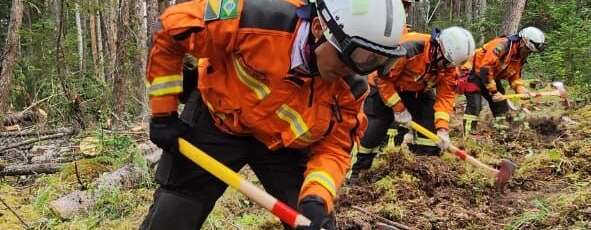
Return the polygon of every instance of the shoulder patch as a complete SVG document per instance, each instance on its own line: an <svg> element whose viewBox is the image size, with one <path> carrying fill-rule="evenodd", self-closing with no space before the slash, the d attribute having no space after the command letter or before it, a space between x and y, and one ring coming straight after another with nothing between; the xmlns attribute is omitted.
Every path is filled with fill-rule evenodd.
<svg viewBox="0 0 591 230"><path fill-rule="evenodd" d="M493 53L497 55L497 56L501 56L508 52L509 48L509 42L505 41L501 41L493 50Z"/></svg>
<svg viewBox="0 0 591 230"><path fill-rule="evenodd" d="M229 19L234 18L238 16L238 6L239 0L222 0L221 6L220 19Z"/></svg>
<svg viewBox="0 0 591 230"><path fill-rule="evenodd" d="M204 17L205 21L217 20L220 16L221 6L221 0L207 0L206 4L205 5L205 15Z"/></svg>
<svg viewBox="0 0 591 230"><path fill-rule="evenodd" d="M236 18L238 15L238 7L241 0L207 0L205 7L205 15L204 17L205 21L210 21L220 19L227 19Z"/></svg>

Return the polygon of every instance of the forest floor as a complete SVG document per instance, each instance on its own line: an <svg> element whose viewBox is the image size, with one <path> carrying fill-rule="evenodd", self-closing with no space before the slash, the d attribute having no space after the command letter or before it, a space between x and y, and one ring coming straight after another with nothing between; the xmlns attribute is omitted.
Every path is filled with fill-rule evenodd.
<svg viewBox="0 0 591 230"><path fill-rule="evenodd" d="M340 192L336 210L339 229L373 229L378 222L373 216L379 216L418 229L591 229L591 106L580 105L566 111L555 99L546 99L534 106L530 105L529 129L518 123L510 130L502 135L496 134L489 128L491 118L488 110L483 111L478 135L464 140L460 135L461 113L452 121L452 142L464 147L470 154L488 164L495 165L502 159L510 159L520 166L503 194L496 192L492 180L476 168L459 161L449 154L438 157L413 155L404 147L386 146L384 153L379 156L371 169L362 175L360 183L343 187ZM86 135L101 139L96 156L80 159L75 166L70 162L58 173L40 176L16 176L0 178L0 197L22 218L25 223L35 229L137 229L148 209L156 186L149 175L129 188L113 189L97 189L91 182L102 175L126 164L132 164L151 172L153 168L140 155L137 145L146 140L145 136L93 132L79 135L70 141L78 144ZM278 220L234 190L228 189L202 228L206 229L281 229ZM83 212L66 219L61 218L48 207L51 202L70 192L81 189L82 185L97 194L92 206ZM23 225L8 208L0 203L0 229L22 229ZM240 172L247 178L260 186L252 172L245 168Z"/></svg>

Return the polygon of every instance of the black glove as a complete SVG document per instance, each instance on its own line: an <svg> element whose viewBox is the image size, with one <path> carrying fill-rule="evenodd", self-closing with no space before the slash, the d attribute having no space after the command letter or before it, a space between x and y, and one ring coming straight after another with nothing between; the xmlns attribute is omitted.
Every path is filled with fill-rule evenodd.
<svg viewBox="0 0 591 230"><path fill-rule="evenodd" d="M301 214L305 216L311 220L311 226L299 226L295 229L300 230L320 230L321 228L328 229L334 229L331 224L331 220L330 216L326 213L325 206L325 202L321 197L311 195L305 197L299 202L298 209Z"/></svg>
<svg viewBox="0 0 591 230"><path fill-rule="evenodd" d="M178 153L178 138L189 130L189 126L182 122L179 118L177 113L172 113L171 115L160 117L152 117L150 124L150 139L153 143L167 152L174 153Z"/></svg>

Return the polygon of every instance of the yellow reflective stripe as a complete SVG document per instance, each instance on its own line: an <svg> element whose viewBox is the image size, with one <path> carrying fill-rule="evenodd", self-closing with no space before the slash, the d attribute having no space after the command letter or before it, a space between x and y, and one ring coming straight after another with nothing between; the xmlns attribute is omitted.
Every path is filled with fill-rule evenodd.
<svg viewBox="0 0 591 230"><path fill-rule="evenodd" d="M467 121L474 121L479 119L478 116L469 114L464 114L463 119Z"/></svg>
<svg viewBox="0 0 591 230"><path fill-rule="evenodd" d="M177 94L183 91L182 85L183 81L181 75L168 75L166 76L161 76L155 77L151 84L148 84L149 88L149 96L160 96L172 94Z"/></svg>
<svg viewBox="0 0 591 230"><path fill-rule="evenodd" d="M386 106L391 107L393 106L401 100L398 94L399 93L395 93L395 94L388 98L386 102L385 103Z"/></svg>
<svg viewBox="0 0 591 230"><path fill-rule="evenodd" d="M237 58L236 60L235 58L234 63L235 69L238 77L241 82L245 85L252 90L253 90L256 95L257 99L261 100L265 98L270 92L270 89L264 84L256 79L246 72L240 64Z"/></svg>
<svg viewBox="0 0 591 230"><path fill-rule="evenodd" d="M303 184L304 186L310 183L315 182L322 186L334 197L336 196L336 188L334 180L332 176L326 172L324 171L314 171L309 174L306 177Z"/></svg>
<svg viewBox="0 0 591 230"><path fill-rule="evenodd" d="M435 116L435 121L440 120L448 121L448 123L450 119L450 115L448 113L444 112L435 112L434 118Z"/></svg>
<svg viewBox="0 0 591 230"><path fill-rule="evenodd" d="M154 77L154 79L151 84L152 86L156 85L161 84L172 82L182 82L182 76L177 74L178 75L174 75L158 76Z"/></svg>
<svg viewBox="0 0 591 230"><path fill-rule="evenodd" d="M307 136L305 136L309 129L307 125L299 113L287 105L283 104L276 112L277 116L284 121L290 124L290 128L296 139L302 137L305 142Z"/></svg>
<svg viewBox="0 0 591 230"><path fill-rule="evenodd" d="M358 145L358 153L361 154L369 154L373 152L373 148L368 148L361 145Z"/></svg>
<svg viewBox="0 0 591 230"><path fill-rule="evenodd" d="M430 146L437 146L435 142L434 142L430 139L418 137L416 138L415 139L415 143L413 143L417 145Z"/></svg>

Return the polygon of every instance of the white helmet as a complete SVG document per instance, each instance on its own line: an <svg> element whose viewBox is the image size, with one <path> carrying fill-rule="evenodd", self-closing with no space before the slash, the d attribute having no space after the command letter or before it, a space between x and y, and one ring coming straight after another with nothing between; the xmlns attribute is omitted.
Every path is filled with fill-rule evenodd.
<svg viewBox="0 0 591 230"><path fill-rule="evenodd" d="M474 54L475 50L475 42L472 35L469 31L465 29L460 27L454 26L455 27L450 27L443 30L436 39L443 52L443 56L454 66L458 66L462 64L467 60Z"/></svg>
<svg viewBox="0 0 591 230"><path fill-rule="evenodd" d="M527 48L533 52L539 52L543 50L543 48L545 40L545 36L543 32L539 29L535 27L529 27L522 29L519 33L519 37L521 37L524 41L526 45Z"/></svg>
<svg viewBox="0 0 591 230"><path fill-rule="evenodd" d="M375 70L375 63L379 64L386 59L392 58L404 55L405 51L399 45L404 30L406 26L405 15L404 9L401 0L359 1L361 0L314 0L320 18L327 30L325 30L325 35L328 41L339 50L347 63L356 72L366 72L373 68ZM355 63L355 57L368 56L361 54L355 54L356 50L362 50L381 55L377 60L372 60L373 64L367 63Z"/></svg>

